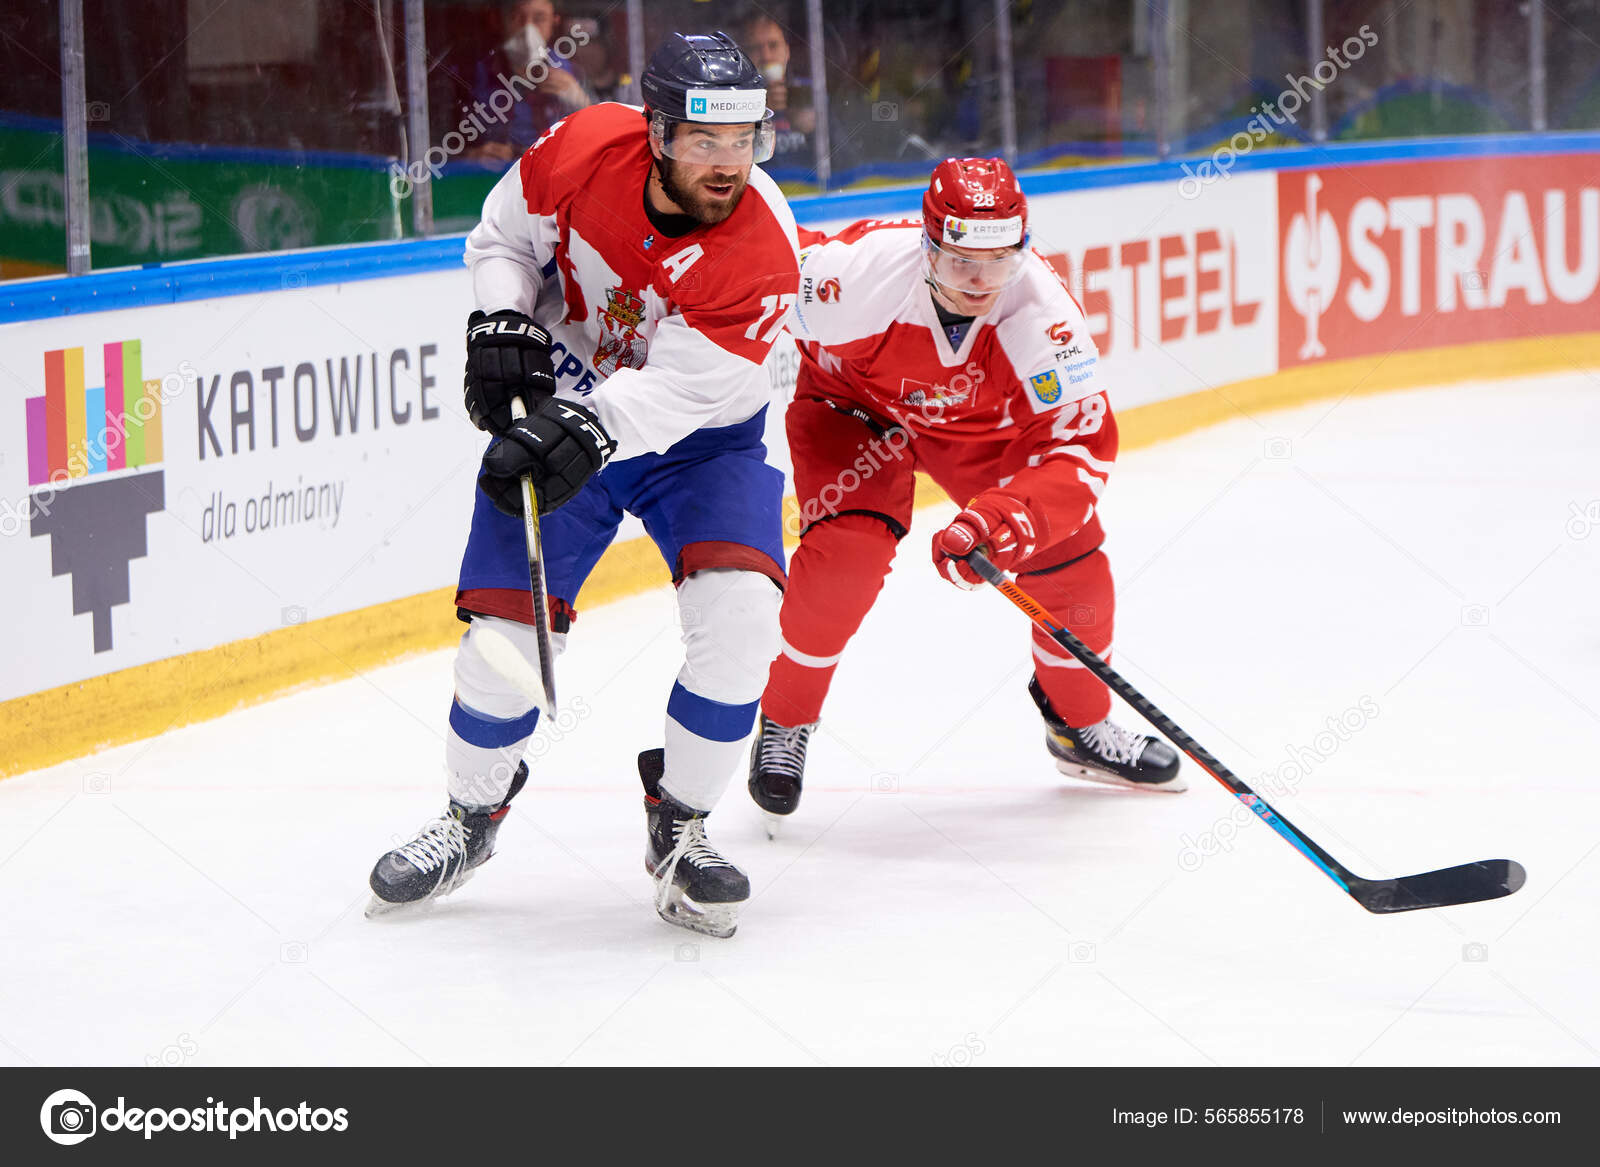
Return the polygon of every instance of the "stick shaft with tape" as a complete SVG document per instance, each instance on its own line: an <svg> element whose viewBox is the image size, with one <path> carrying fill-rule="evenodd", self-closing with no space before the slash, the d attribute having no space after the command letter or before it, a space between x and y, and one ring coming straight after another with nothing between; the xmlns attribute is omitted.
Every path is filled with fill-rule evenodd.
<svg viewBox="0 0 1600 1167"><path fill-rule="evenodd" d="M543 694L542 706L547 717L554 717L556 709L556 692L554 672L554 654L552 645L537 494L532 484L531 474L524 473L520 479L522 493L524 528L530 579L530 590L539 659L539 673ZM514 397L511 402L512 420L519 420L527 416L527 410L520 397Z"/></svg>

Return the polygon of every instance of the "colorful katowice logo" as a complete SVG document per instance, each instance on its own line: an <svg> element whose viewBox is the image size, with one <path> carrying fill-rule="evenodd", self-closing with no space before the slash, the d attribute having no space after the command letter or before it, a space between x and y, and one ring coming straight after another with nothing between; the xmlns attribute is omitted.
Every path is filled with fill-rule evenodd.
<svg viewBox="0 0 1600 1167"><path fill-rule="evenodd" d="M129 562L147 554L146 516L164 508L164 472L148 469L163 461L162 381L143 379L141 342L131 340L103 344L97 385L88 384L84 347L49 350L43 357L44 394L25 400L30 496L30 535L51 538L52 576L71 575L73 613L92 615L94 652L112 648L111 608L130 600Z"/></svg>

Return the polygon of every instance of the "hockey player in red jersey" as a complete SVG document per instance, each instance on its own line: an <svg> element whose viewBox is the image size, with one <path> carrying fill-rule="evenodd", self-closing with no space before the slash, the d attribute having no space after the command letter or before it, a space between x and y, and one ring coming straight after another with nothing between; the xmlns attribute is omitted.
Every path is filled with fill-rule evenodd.
<svg viewBox="0 0 1600 1167"><path fill-rule="evenodd" d="M981 582L963 557L980 547L1102 657L1111 652L1114 591L1096 506L1117 452L1117 428L1082 310L1048 265L1027 247L1027 200L1005 161L948 158L934 170L919 220L858 222L831 237L802 231L801 296L788 322L802 353L796 393L786 418L802 532L782 610L782 649L770 671L750 765L749 792L769 815L792 814L801 793L807 744L844 648L878 595L898 544L911 523L915 469L923 469L964 508L933 540L932 564L945 579L967 589ZM1110 721L1110 691L1055 643L1035 629L1030 693L1044 719L1048 752L1068 775L1149 790L1184 789L1176 752L1158 739L1129 732Z"/></svg>
<svg viewBox="0 0 1600 1167"><path fill-rule="evenodd" d="M760 74L729 37L669 36L640 78L646 108L607 103L578 110L546 132L495 187L465 248L478 308L468 320L465 398L473 423L495 435L485 455L455 604L468 627L458 652L445 751L449 806L412 840L381 857L371 875L374 915L430 900L454 890L491 854L502 818L529 775L523 756L540 713L495 649L509 640L532 666L537 659L519 478L530 473L539 499L554 648L564 648L580 588L628 512L641 519L677 583L686 660L666 701L665 746L639 755L647 824L646 868L656 884L656 909L667 921L717 936L731 935L750 882L705 835L705 819L739 766L767 666L776 652L784 572L781 521L782 473L767 462L762 437L771 384L762 365L796 295L798 261L793 217L776 185L755 166L773 151L772 119ZM529 416L513 420L512 398L523 400Z"/></svg>

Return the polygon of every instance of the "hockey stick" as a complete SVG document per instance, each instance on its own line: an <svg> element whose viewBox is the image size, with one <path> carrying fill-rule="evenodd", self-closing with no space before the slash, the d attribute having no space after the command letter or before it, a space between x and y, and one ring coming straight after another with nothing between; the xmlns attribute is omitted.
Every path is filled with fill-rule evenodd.
<svg viewBox="0 0 1600 1167"><path fill-rule="evenodd" d="M530 474L524 473L521 478L525 540L529 567L530 589L539 661L538 683L542 692L527 692L533 687L527 674L531 673L521 653L506 637L486 625L477 632L489 663L500 673L541 704L547 717L555 717L556 697L553 650L550 641L547 594L537 500ZM514 421L526 417L527 409L519 396L511 399L511 415Z"/></svg>
<svg viewBox="0 0 1600 1167"><path fill-rule="evenodd" d="M1271 806L1090 649L977 550L967 556L967 561L986 582L994 586L1078 661L1142 715L1149 722L1370 913L1390 913L1463 904L1504 897L1523 887L1527 873L1517 860L1502 859L1482 861L1393 879L1369 879L1357 876L1276 811Z"/></svg>

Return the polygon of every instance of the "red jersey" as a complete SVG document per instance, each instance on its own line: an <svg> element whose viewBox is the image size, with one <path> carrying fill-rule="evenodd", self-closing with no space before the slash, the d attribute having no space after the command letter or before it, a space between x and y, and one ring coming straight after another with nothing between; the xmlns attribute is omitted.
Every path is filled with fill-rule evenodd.
<svg viewBox="0 0 1600 1167"><path fill-rule="evenodd" d="M794 220L781 191L756 167L730 218L675 237L662 235L645 215L644 193L652 162L645 119L639 107L606 103L578 110L549 129L496 185L466 246L477 306L486 311L514 307L551 330L558 396L587 401L618 445L617 460L667 448L698 428L732 425L750 418L770 400L770 381L761 367L795 298L798 278Z"/></svg>
<svg viewBox="0 0 1600 1167"><path fill-rule="evenodd" d="M1117 452L1117 429L1099 370L1099 356L1080 307L1044 259L1030 252L1021 275L1001 292L989 312L973 320L955 344L939 319L925 278L921 220L865 220L827 237L803 230L799 298L787 322L802 351L802 382L810 392L861 406L881 417L899 422L912 436L933 438L941 445L1005 440L1004 454L982 458L1009 471L992 482L1024 500L1041 528L1039 546L1050 546L1083 531L1090 544L1098 544L1098 522L1093 512Z"/></svg>

